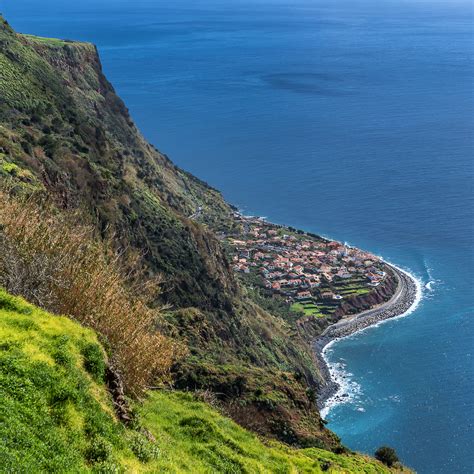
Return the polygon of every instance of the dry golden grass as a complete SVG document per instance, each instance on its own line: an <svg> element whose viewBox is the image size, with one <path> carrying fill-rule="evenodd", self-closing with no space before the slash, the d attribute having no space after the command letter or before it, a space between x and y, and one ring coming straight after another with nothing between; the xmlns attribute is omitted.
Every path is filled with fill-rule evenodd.
<svg viewBox="0 0 474 474"><path fill-rule="evenodd" d="M81 224L81 217L79 213L58 212L54 207L35 198L17 198L7 191L0 191L0 284L10 292L24 297L31 302L54 313L68 315L99 333L110 350L114 364L118 367L122 374L127 392L138 397L152 381L165 380L172 364L182 353L182 347L159 332L160 309L152 309L145 303L150 291L157 291L159 282L136 283L143 281L137 273L126 269L141 268L137 258L124 264L124 256L112 251L109 244L94 237L93 226Z"/></svg>

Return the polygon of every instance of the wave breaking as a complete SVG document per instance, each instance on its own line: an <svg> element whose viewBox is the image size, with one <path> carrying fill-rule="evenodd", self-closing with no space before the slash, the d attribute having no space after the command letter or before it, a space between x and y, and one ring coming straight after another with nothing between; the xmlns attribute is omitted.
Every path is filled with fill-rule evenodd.
<svg viewBox="0 0 474 474"><path fill-rule="evenodd" d="M389 301L376 308L368 310L351 317L342 320L330 326L315 340L314 347L320 361L325 383L321 387L318 404L322 418L326 417L332 408L340 404L353 403L362 395L362 388L351 379L352 374L347 371L346 365L343 361L331 362L328 357L333 345L344 338L349 337L380 325L389 320L393 320L405 317L413 313L419 305L423 296L423 283L411 273L389 262L384 262L390 267L397 277L399 282L397 290Z"/></svg>

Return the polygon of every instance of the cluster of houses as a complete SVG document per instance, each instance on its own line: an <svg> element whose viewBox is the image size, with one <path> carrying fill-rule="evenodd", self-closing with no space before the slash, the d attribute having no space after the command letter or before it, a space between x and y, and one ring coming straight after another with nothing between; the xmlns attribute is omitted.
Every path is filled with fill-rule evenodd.
<svg viewBox="0 0 474 474"><path fill-rule="evenodd" d="M344 298L334 289L341 288L341 282L358 280L368 287L375 287L381 284L386 276L382 263L379 258L371 254L337 242L302 233L294 232L287 228L275 225L258 218L250 218L237 215L242 224L242 234L238 236L229 236L228 240L233 250L233 267L235 271L245 273L256 273L261 276L263 285L270 290L283 296L290 302L314 298L318 300L339 300Z"/></svg>

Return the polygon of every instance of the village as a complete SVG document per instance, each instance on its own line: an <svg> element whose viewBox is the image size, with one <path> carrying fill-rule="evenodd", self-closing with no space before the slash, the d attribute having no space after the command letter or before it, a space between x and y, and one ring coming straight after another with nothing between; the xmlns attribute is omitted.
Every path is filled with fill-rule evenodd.
<svg viewBox="0 0 474 474"><path fill-rule="evenodd" d="M386 276L386 268L379 257L339 242L329 240L290 228L270 223L261 218L243 216L239 213L234 213L234 219L239 223L240 235L227 235L225 239L229 245L233 268L238 273L264 288L269 295L283 298L293 311L321 317L333 313L343 300L349 296L366 294L382 283Z"/></svg>

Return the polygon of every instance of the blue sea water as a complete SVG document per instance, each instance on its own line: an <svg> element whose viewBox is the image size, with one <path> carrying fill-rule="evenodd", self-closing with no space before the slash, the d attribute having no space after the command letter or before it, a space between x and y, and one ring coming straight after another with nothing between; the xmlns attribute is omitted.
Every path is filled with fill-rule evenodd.
<svg viewBox="0 0 474 474"><path fill-rule="evenodd" d="M47 36L87 40L97 43L106 72L147 138L180 165L222 190L226 198L247 212L343 240L372 251L413 272L426 287L420 307L408 317L388 322L335 344L330 351L330 361L342 363L356 391L348 403L333 407L328 414L329 425L350 448L370 453L383 443L395 447L403 461L421 473L474 473L473 442L474 405L473 242L473 171L474 129L473 2L450 0L177 0L170 2L158 0L75 0L0 0L0 9L17 30Z"/></svg>

